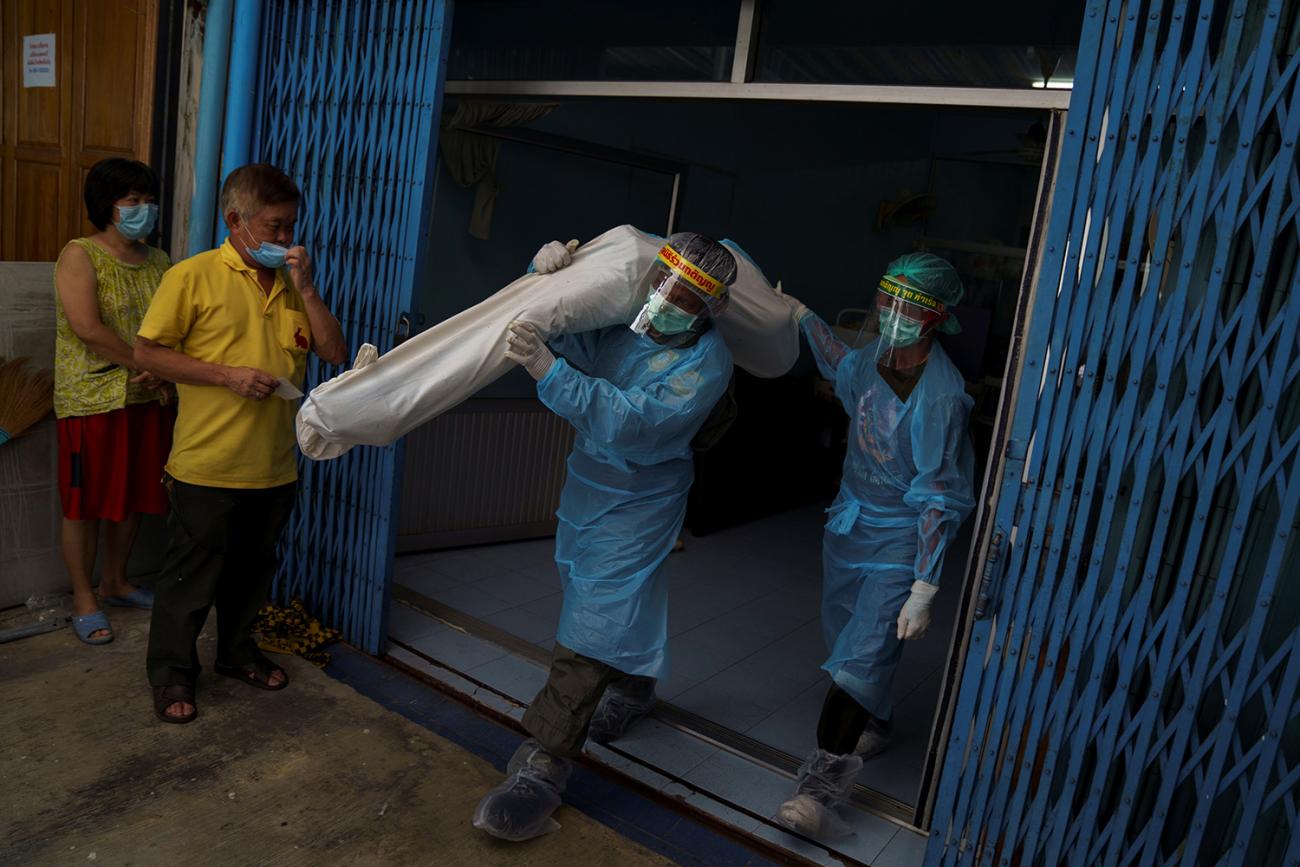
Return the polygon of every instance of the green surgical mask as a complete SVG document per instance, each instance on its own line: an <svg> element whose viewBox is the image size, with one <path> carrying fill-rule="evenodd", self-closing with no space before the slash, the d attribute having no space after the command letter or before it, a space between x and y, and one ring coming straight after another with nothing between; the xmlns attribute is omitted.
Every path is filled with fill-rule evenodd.
<svg viewBox="0 0 1300 867"><path fill-rule="evenodd" d="M666 335L680 334L690 330L697 320L697 315L687 313L669 301L662 295L655 293L648 298L645 310L651 326L661 334Z"/></svg>
<svg viewBox="0 0 1300 867"><path fill-rule="evenodd" d="M893 310L882 310L879 314L879 331L882 341L894 347L906 347L919 342L923 335L923 327L922 323L904 316Z"/></svg>

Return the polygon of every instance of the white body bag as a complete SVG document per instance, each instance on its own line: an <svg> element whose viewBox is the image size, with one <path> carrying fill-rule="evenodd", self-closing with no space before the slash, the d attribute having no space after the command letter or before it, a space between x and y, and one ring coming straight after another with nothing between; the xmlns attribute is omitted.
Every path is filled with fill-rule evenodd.
<svg viewBox="0 0 1300 867"><path fill-rule="evenodd" d="M630 323L645 301L636 291L664 241L625 224L610 230L576 249L568 266L552 274L526 274L482 302L409 339L380 358L369 344L362 347L354 368L314 388L300 407L296 421L297 439L304 455L319 460L337 457L356 444L385 445L452 408L511 369L514 363L505 358L507 325L514 319L534 323L545 338ZM738 269L727 310L716 320L737 364L754 375L771 378L787 373L799 355L799 337L788 308L755 264L733 246Z"/></svg>

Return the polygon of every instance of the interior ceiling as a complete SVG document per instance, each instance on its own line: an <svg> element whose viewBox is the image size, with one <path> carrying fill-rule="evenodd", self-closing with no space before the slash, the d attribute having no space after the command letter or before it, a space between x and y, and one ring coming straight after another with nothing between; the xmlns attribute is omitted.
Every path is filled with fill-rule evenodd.
<svg viewBox="0 0 1300 867"><path fill-rule="evenodd" d="M756 79L764 82L1004 87L1025 88L1048 77L1071 80L1083 14L1082 0L1043 3L1039 0L944 0L923 4L848 3L811 0L766 0L760 21ZM468 0L458 5L449 72L452 79L507 80L576 80L713 81L729 79L739 2L669 4L661 7L617 7L598 0L558 0L543 7L514 0Z"/></svg>
<svg viewBox="0 0 1300 867"><path fill-rule="evenodd" d="M757 78L766 82L934 85L1024 88L1049 76L1055 81L1073 78L1075 51L1073 46L1014 47L1002 45L849 46L821 45L773 48L762 55ZM708 80L718 62L718 50L708 47L631 46L607 48L603 64L608 75L619 78L671 79L693 70L694 77ZM726 50L724 59L730 62L731 50Z"/></svg>

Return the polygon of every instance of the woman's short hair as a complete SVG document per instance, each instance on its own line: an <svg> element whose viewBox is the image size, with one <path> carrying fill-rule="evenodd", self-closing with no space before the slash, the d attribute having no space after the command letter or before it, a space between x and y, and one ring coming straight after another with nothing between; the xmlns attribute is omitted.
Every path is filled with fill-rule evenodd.
<svg viewBox="0 0 1300 867"><path fill-rule="evenodd" d="M224 183L221 196L221 212L224 217L234 210L245 219L250 219L265 206L291 202L301 203L301 192L295 182L279 168L269 164L260 163L246 165L232 171Z"/></svg>
<svg viewBox="0 0 1300 867"><path fill-rule="evenodd" d="M114 222L114 202L133 193L158 196L160 183L157 173L145 163L125 158L109 158L98 162L89 170L84 183L83 196L89 220L101 232Z"/></svg>

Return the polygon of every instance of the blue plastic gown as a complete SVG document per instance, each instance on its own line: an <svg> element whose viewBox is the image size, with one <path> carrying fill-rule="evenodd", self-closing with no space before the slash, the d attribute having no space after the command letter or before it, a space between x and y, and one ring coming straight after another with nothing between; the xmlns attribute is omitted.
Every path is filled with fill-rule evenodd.
<svg viewBox="0 0 1300 867"><path fill-rule="evenodd" d="M849 440L839 493L831 508L824 538L822 624L829 656L823 668L866 709L881 720L892 717L892 681L904 644L897 637L897 619L914 579L937 584L947 546L973 507L973 454L966 431L972 400L965 392L963 379L940 346L934 344L922 375L905 403L876 370L876 344L850 351L821 319L811 314L800 322L822 374L831 381L850 419Z"/></svg>
<svg viewBox="0 0 1300 867"><path fill-rule="evenodd" d="M621 326L552 339L550 346L560 356L537 387L541 402L574 425L577 434L558 511L556 559L562 581L563 605L556 640L563 646L629 674L662 677L666 669L668 584L662 566L680 532L693 476L691 441L725 391L732 372L732 355L716 329L710 329L692 347L666 348Z"/></svg>

